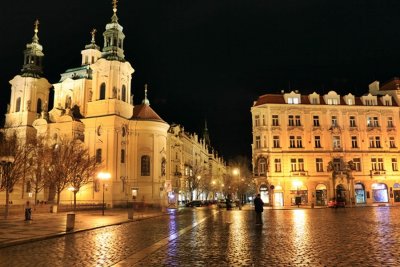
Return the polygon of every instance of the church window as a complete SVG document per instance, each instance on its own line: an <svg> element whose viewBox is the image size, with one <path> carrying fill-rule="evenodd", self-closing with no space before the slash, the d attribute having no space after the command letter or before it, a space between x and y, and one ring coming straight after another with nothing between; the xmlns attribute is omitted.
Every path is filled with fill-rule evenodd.
<svg viewBox="0 0 400 267"><path fill-rule="evenodd" d="M126 87L124 84L122 87L121 100L125 102L126 100Z"/></svg>
<svg viewBox="0 0 400 267"><path fill-rule="evenodd" d="M100 100L105 99L106 89L106 84L104 83L102 83L100 87L100 96L99 98Z"/></svg>
<svg viewBox="0 0 400 267"><path fill-rule="evenodd" d="M39 112L39 115L42 111L42 100L39 98L37 101L37 105L36 110L38 114Z"/></svg>
<svg viewBox="0 0 400 267"><path fill-rule="evenodd" d="M16 107L15 111L18 112L20 111L21 107L21 97L18 97L16 101Z"/></svg>
<svg viewBox="0 0 400 267"><path fill-rule="evenodd" d="M141 176L150 176L150 157L147 155L145 155L141 157Z"/></svg>
<svg viewBox="0 0 400 267"><path fill-rule="evenodd" d="M121 149L121 163L125 163L125 150L123 149Z"/></svg>
<svg viewBox="0 0 400 267"><path fill-rule="evenodd" d="M101 163L102 161L102 149L97 149L96 152L96 161L97 163Z"/></svg>

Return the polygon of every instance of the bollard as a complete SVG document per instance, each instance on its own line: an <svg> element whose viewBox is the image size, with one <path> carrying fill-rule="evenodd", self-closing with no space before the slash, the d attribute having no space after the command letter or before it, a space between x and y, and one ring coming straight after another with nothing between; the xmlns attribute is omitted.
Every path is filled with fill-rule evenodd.
<svg viewBox="0 0 400 267"><path fill-rule="evenodd" d="M66 227L66 231L70 231L74 229L75 219L75 215L74 213L71 213L67 214L67 220Z"/></svg>

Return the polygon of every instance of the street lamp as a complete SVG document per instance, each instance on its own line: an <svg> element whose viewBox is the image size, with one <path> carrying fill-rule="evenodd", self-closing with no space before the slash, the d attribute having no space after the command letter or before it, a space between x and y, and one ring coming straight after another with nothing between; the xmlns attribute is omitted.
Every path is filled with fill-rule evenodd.
<svg viewBox="0 0 400 267"><path fill-rule="evenodd" d="M99 172L97 177L101 180L103 181L103 188L102 205L102 214L104 217L105 203L105 180L107 180L111 178L111 174L107 172Z"/></svg>

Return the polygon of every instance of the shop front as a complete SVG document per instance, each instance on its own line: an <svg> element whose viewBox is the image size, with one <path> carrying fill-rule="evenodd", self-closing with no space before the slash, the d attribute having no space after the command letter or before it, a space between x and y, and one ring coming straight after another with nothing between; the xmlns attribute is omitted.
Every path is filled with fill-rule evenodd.
<svg viewBox="0 0 400 267"><path fill-rule="evenodd" d="M301 182L299 181L295 181L292 183L292 187L290 191L291 205L307 205L308 203L308 191L307 187Z"/></svg>
<svg viewBox="0 0 400 267"><path fill-rule="evenodd" d="M395 183L393 187L394 201L396 203L400 203L400 185L399 183Z"/></svg>
<svg viewBox="0 0 400 267"><path fill-rule="evenodd" d="M366 204L366 195L365 186L361 183L356 183L354 187L355 189L355 203L358 204Z"/></svg>
<svg viewBox="0 0 400 267"><path fill-rule="evenodd" d="M260 186L259 190L261 198L264 203L264 204L268 205L270 203L269 199L269 195L268 186L264 184Z"/></svg>
<svg viewBox="0 0 400 267"><path fill-rule="evenodd" d="M326 185L322 184L318 184L316 187L315 195L316 199L316 206L326 206L327 204L327 190Z"/></svg>
<svg viewBox="0 0 400 267"><path fill-rule="evenodd" d="M388 188L386 184L382 183L374 183L371 185L372 193L372 201L375 203L387 203L389 199L388 196Z"/></svg>
<svg viewBox="0 0 400 267"><path fill-rule="evenodd" d="M283 207L284 205L284 195L282 189L283 188L279 185L277 185L274 190L274 206L279 207Z"/></svg>

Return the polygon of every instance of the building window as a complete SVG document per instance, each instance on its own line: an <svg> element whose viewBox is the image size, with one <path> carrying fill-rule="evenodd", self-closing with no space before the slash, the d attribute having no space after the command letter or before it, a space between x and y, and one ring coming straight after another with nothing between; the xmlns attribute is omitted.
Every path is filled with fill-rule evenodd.
<svg viewBox="0 0 400 267"><path fill-rule="evenodd" d="M281 159L277 159L277 157L274 161L275 165L275 172L281 172Z"/></svg>
<svg viewBox="0 0 400 267"><path fill-rule="evenodd" d="M381 146L380 137L378 136L373 136L369 137L369 147L372 148L381 148Z"/></svg>
<svg viewBox="0 0 400 267"><path fill-rule="evenodd" d="M320 136L315 136L314 138L315 144L315 148L321 148L321 140Z"/></svg>
<svg viewBox="0 0 400 267"><path fill-rule="evenodd" d="M353 162L355 171L361 171L361 159L359 158L353 158Z"/></svg>
<svg viewBox="0 0 400 267"><path fill-rule="evenodd" d="M267 136L263 136L263 146L264 148L267 147L266 142L267 144L266 137Z"/></svg>
<svg viewBox="0 0 400 267"><path fill-rule="evenodd" d="M390 148L396 148L395 139L395 137L389 137L389 142Z"/></svg>
<svg viewBox="0 0 400 267"><path fill-rule="evenodd" d="M107 84L103 83L100 85L100 90L99 99L101 100L105 99L106 89L106 85Z"/></svg>
<svg viewBox="0 0 400 267"><path fill-rule="evenodd" d="M311 99L311 104L320 104L318 102L318 98L314 97L312 98Z"/></svg>
<svg viewBox="0 0 400 267"><path fill-rule="evenodd" d="M121 100L125 102L126 100L126 86L124 85L122 86L121 95Z"/></svg>
<svg viewBox="0 0 400 267"><path fill-rule="evenodd" d="M273 136L273 147L276 148L280 148L280 137L278 136Z"/></svg>
<svg viewBox="0 0 400 267"><path fill-rule="evenodd" d="M125 163L125 150L123 149L121 149L121 163Z"/></svg>
<svg viewBox="0 0 400 267"><path fill-rule="evenodd" d="M331 119L331 123L332 127L337 127L338 126L337 117L338 116L332 116Z"/></svg>
<svg viewBox="0 0 400 267"><path fill-rule="evenodd" d="M259 115L255 115L255 119L254 120L256 128L258 126L260 126L260 120Z"/></svg>
<svg viewBox="0 0 400 267"><path fill-rule="evenodd" d="M295 137L294 136L290 136L289 139L290 139L289 142L289 147L291 148L295 148Z"/></svg>
<svg viewBox="0 0 400 267"><path fill-rule="evenodd" d="M258 171L259 175L265 175L266 171L267 163L265 158L262 157L258 159Z"/></svg>
<svg viewBox="0 0 400 267"><path fill-rule="evenodd" d="M391 159L392 165L392 171L398 171L397 158L393 158Z"/></svg>
<svg viewBox="0 0 400 267"><path fill-rule="evenodd" d="M355 116L350 116L350 120L349 121L350 127L356 127L356 120Z"/></svg>
<svg viewBox="0 0 400 267"><path fill-rule="evenodd" d="M272 126L279 126L279 119L278 115L272 115Z"/></svg>
<svg viewBox="0 0 400 267"><path fill-rule="evenodd" d="M349 105L353 105L353 99L352 98L348 98L347 101L348 106Z"/></svg>
<svg viewBox="0 0 400 267"><path fill-rule="evenodd" d="M16 101L16 106L15 111L18 112L21 110L21 97L18 97Z"/></svg>
<svg viewBox="0 0 400 267"><path fill-rule="evenodd" d="M341 147L340 136L333 136L333 148L336 149L340 149Z"/></svg>
<svg viewBox="0 0 400 267"><path fill-rule="evenodd" d="M292 158L291 161L291 170L292 172L299 171L304 171L304 160L303 158L295 159L297 158Z"/></svg>
<svg viewBox="0 0 400 267"><path fill-rule="evenodd" d="M262 125L265 126L266 125L265 122L265 115L262 115Z"/></svg>
<svg viewBox="0 0 400 267"><path fill-rule="evenodd" d="M321 158L316 158L316 172L323 172L323 159Z"/></svg>
<svg viewBox="0 0 400 267"><path fill-rule="evenodd" d="M371 158L371 169L375 171L383 171L384 169L383 158Z"/></svg>
<svg viewBox="0 0 400 267"><path fill-rule="evenodd" d="M96 152L96 161L97 163L101 163L102 161L102 149L97 149Z"/></svg>
<svg viewBox="0 0 400 267"><path fill-rule="evenodd" d="M394 127L393 122L393 118L392 117L388 117L387 122L387 127L389 128L393 128Z"/></svg>
<svg viewBox="0 0 400 267"><path fill-rule="evenodd" d="M352 148L358 148L358 145L357 136L351 136L351 142Z"/></svg>
<svg viewBox="0 0 400 267"><path fill-rule="evenodd" d="M379 127L379 122L378 117L367 117L367 127Z"/></svg>
<svg viewBox="0 0 400 267"><path fill-rule="evenodd" d="M297 163L296 159L292 158L291 161L291 170L292 172L297 171Z"/></svg>
<svg viewBox="0 0 400 267"><path fill-rule="evenodd" d="M36 113L40 113L39 114L42 112L42 101L39 97L37 101Z"/></svg>
<svg viewBox="0 0 400 267"><path fill-rule="evenodd" d="M328 98L328 105L338 105L338 99L334 98Z"/></svg>
<svg viewBox="0 0 400 267"><path fill-rule="evenodd" d="M299 104L299 98L295 97L289 97L288 100L288 104Z"/></svg>
<svg viewBox="0 0 400 267"><path fill-rule="evenodd" d="M255 139L256 137L255 141L255 145L256 149L260 149L261 147L261 140L260 136L256 136Z"/></svg>
<svg viewBox="0 0 400 267"><path fill-rule="evenodd" d="M301 120L300 115L296 115L295 118L295 125L297 126L301 126Z"/></svg>
<svg viewBox="0 0 400 267"><path fill-rule="evenodd" d="M302 148L303 147L302 144L302 137L301 136L297 136L296 139L297 148Z"/></svg>
<svg viewBox="0 0 400 267"><path fill-rule="evenodd" d="M289 115L288 118L288 125L290 126L294 126L294 116L293 115Z"/></svg>
<svg viewBox="0 0 400 267"><path fill-rule="evenodd" d="M313 126L315 127L319 127L320 125L319 120L319 116L313 116Z"/></svg>
<svg viewBox="0 0 400 267"><path fill-rule="evenodd" d="M333 161L333 170L336 171L341 171L342 167L341 169L341 159L339 158L334 158Z"/></svg>
<svg viewBox="0 0 400 267"><path fill-rule="evenodd" d="M298 161L298 170L300 171L304 171L304 159L303 158L299 158Z"/></svg>
<svg viewBox="0 0 400 267"><path fill-rule="evenodd" d="M141 157L141 176L150 176L150 157L147 155L145 155Z"/></svg>

